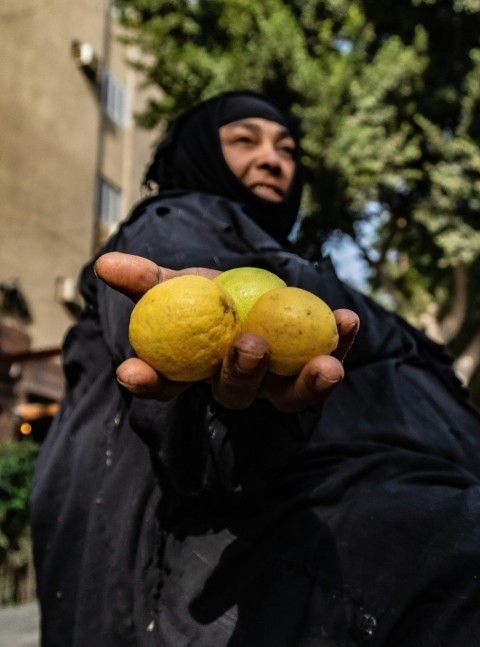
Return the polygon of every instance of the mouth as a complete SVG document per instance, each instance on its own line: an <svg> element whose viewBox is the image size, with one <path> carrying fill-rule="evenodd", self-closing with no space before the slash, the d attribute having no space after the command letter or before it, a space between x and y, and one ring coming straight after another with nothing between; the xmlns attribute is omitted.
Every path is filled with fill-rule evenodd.
<svg viewBox="0 0 480 647"><path fill-rule="evenodd" d="M283 192L277 187L270 184L256 183L249 187L251 191L260 197L267 200L274 201L280 201L284 198Z"/></svg>

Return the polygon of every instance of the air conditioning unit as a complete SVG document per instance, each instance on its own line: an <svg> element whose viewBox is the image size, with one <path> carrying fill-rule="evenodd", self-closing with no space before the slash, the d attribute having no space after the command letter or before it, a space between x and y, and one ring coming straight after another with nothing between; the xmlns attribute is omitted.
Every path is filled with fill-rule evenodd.
<svg viewBox="0 0 480 647"><path fill-rule="evenodd" d="M76 317L78 316L81 310L83 301L78 289L76 280L71 277L57 277L55 283L55 300L59 303L66 307L69 312Z"/></svg>
<svg viewBox="0 0 480 647"><path fill-rule="evenodd" d="M71 47L72 56L77 66L90 76L97 73L99 66L99 59L93 47L90 43L77 40L73 40Z"/></svg>
<svg viewBox="0 0 480 647"><path fill-rule="evenodd" d="M64 304L73 303L78 303L79 297L76 280L71 277L57 277L55 284L55 298L57 302Z"/></svg>

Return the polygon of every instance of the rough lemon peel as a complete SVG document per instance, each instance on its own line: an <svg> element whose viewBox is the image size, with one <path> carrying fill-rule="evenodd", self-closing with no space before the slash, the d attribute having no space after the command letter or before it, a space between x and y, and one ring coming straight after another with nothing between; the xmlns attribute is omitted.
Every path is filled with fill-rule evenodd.
<svg viewBox="0 0 480 647"><path fill-rule="evenodd" d="M209 378L214 374L231 344L240 331L238 319L233 300L224 289L208 278L196 275L182 275L170 279L154 287L145 294L132 311L129 330L130 343L138 356L167 378L174 381L198 381Z"/></svg>
<svg viewBox="0 0 480 647"><path fill-rule="evenodd" d="M287 287L285 281L277 275L270 271L265 269L256 267L245 266L243 267L230 269L222 273L213 279L217 283L223 287L232 297L235 303L240 321L243 322L250 309L259 297L266 292L272 289L282 287Z"/></svg>
<svg viewBox="0 0 480 647"><path fill-rule="evenodd" d="M328 305L321 299L312 293L298 287L285 287L271 290L260 297L249 312L243 324L243 332L258 334L266 340L270 347L270 372L285 376L298 374L307 361L317 355L330 355L337 347L339 339L335 317Z"/></svg>

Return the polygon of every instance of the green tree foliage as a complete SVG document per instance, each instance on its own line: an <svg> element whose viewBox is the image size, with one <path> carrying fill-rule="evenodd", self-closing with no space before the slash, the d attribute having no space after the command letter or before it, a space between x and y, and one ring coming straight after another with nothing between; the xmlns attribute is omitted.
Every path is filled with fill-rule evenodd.
<svg viewBox="0 0 480 647"><path fill-rule="evenodd" d="M2 446L0 450L0 564L4 561L9 551L18 549L28 524L28 502L35 463L38 452L38 446L32 442L24 441L20 442L16 441Z"/></svg>
<svg viewBox="0 0 480 647"><path fill-rule="evenodd" d="M25 573L31 558L31 547L28 512L30 491L38 450L38 445L30 441L13 441L0 446L0 579L2 583L0 604L16 602L15 584L19 575Z"/></svg>
<svg viewBox="0 0 480 647"><path fill-rule="evenodd" d="M169 123L178 113L195 102L223 90L241 87L261 89L294 113L303 136L308 185L302 227L297 244L304 256L317 258L327 237L339 231L354 238L369 269L371 292L454 350L466 381L474 379L480 359L480 296L475 279L480 266L480 0L383 0L169 0L115 0L129 41L139 46L144 55L133 63L144 72L145 80L162 91L138 120L148 127ZM367 247L363 234L367 225L370 231Z"/></svg>

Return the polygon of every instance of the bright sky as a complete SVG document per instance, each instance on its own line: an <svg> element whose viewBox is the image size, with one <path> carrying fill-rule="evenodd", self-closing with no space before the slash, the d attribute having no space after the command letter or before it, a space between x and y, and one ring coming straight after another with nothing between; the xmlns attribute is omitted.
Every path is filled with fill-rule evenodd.
<svg viewBox="0 0 480 647"><path fill-rule="evenodd" d="M341 235L326 243L323 250L325 254L330 257L335 268L336 272L340 279L360 290L365 290L368 271L365 261L362 258L357 246L349 236L345 235Z"/></svg>

